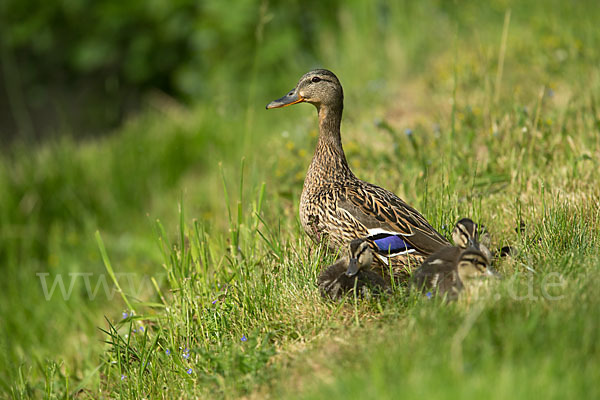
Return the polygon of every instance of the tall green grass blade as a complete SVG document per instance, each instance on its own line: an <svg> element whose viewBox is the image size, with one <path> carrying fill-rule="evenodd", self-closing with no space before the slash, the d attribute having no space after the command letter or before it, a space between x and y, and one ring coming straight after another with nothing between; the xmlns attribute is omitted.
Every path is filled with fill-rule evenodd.
<svg viewBox="0 0 600 400"><path fill-rule="evenodd" d="M106 251L105 246L99 231L96 231L95 235L97 244L106 270L118 291L121 297L129 310L133 313L135 313L135 309L133 308L126 295L121 288L121 287L115 274Z"/></svg>

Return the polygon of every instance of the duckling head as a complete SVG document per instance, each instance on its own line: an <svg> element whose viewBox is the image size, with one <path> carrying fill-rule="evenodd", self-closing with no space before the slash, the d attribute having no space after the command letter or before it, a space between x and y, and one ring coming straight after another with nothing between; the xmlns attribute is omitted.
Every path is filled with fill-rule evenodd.
<svg viewBox="0 0 600 400"><path fill-rule="evenodd" d="M356 276L361 269L366 267L370 267L373 262L373 255L372 250L369 245L367 241L363 239L355 239L350 243L349 248L349 259L348 268L345 274L350 277Z"/></svg>
<svg viewBox="0 0 600 400"><path fill-rule="evenodd" d="M266 107L268 109L279 108L303 102L306 102L315 105L319 110L323 107L340 109L343 108L343 92L342 87L337 77L331 71L324 69L316 69L308 72L301 77L296 87L284 96L269 103Z"/></svg>
<svg viewBox="0 0 600 400"><path fill-rule="evenodd" d="M471 246L475 247L487 257L489 263L492 259L492 255L489 249L490 241L491 243L490 237L484 226L478 224L468 218L463 218L457 222L452 232L452 238L456 246L465 249Z"/></svg>
<svg viewBox="0 0 600 400"><path fill-rule="evenodd" d="M463 248L467 248L469 246L473 244L473 242L478 241L478 226L475 222L468 218L463 218L457 222L452 232L452 238L456 246Z"/></svg>
<svg viewBox="0 0 600 400"><path fill-rule="evenodd" d="M466 284L475 279L493 276L494 277L498 277L497 273L489 266L489 259L479 246L469 246L460 256L457 267L459 277L462 282Z"/></svg>

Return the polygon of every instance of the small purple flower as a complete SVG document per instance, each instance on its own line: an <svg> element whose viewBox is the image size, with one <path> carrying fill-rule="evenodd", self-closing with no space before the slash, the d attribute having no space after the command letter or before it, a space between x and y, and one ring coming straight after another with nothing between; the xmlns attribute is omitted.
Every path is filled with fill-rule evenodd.
<svg viewBox="0 0 600 400"><path fill-rule="evenodd" d="M189 368L187 371L188 374L192 374L193 371L192 368Z"/></svg>
<svg viewBox="0 0 600 400"><path fill-rule="evenodd" d="M125 378L126 380L126 375L121 375L121 380L122 382Z"/></svg>
<svg viewBox="0 0 600 400"><path fill-rule="evenodd" d="M433 295L432 296L432 292L427 292L426 295L427 298L430 299L431 299Z"/></svg>
<svg viewBox="0 0 600 400"><path fill-rule="evenodd" d="M166 355L170 355L171 353L169 349L166 349L165 352Z"/></svg>
<svg viewBox="0 0 600 400"><path fill-rule="evenodd" d="M408 127L405 131L405 133L407 136L411 136L413 134L413 130L409 128Z"/></svg>
<svg viewBox="0 0 600 400"><path fill-rule="evenodd" d="M128 317L128 313L127 312L123 312L122 314L122 318L125 319Z"/></svg>
<svg viewBox="0 0 600 400"><path fill-rule="evenodd" d="M144 332L144 327L142 326L140 326L139 329L140 332Z"/></svg>
<svg viewBox="0 0 600 400"><path fill-rule="evenodd" d="M248 340L246 336L244 334L241 338L242 343L243 342L246 342Z"/></svg>
<svg viewBox="0 0 600 400"><path fill-rule="evenodd" d="M217 303L218 300L216 299L212 301L212 303L213 305Z"/></svg>
<svg viewBox="0 0 600 400"><path fill-rule="evenodd" d="M183 357L185 359L189 359L190 355L189 353L189 349L187 348L185 348L183 352L182 358Z"/></svg>
<svg viewBox="0 0 600 400"><path fill-rule="evenodd" d="M132 333L136 333L136 329L134 329L133 328Z"/></svg>

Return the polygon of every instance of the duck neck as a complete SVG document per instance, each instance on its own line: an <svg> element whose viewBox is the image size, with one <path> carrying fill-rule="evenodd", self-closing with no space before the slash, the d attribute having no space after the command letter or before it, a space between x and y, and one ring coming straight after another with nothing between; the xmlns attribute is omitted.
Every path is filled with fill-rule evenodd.
<svg viewBox="0 0 600 400"><path fill-rule="evenodd" d="M348 165L342 145L340 131L342 112L342 106L335 107L320 106L318 107L319 125L319 138L311 164L308 172L307 181L314 174L319 181L326 183L334 181L338 181L347 178L354 177Z"/></svg>

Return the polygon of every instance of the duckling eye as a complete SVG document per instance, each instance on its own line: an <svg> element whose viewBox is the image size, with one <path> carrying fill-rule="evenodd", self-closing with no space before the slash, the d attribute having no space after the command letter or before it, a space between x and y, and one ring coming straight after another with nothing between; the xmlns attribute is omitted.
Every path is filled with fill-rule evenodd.
<svg viewBox="0 0 600 400"><path fill-rule="evenodd" d="M315 76L316 77L314 77L310 80L314 83L320 82L321 80L320 78Z"/></svg>

